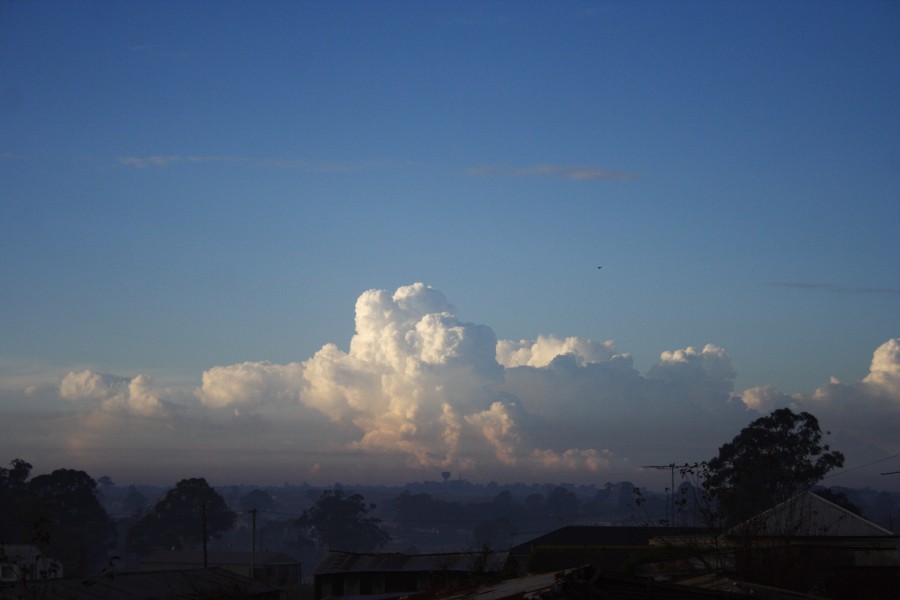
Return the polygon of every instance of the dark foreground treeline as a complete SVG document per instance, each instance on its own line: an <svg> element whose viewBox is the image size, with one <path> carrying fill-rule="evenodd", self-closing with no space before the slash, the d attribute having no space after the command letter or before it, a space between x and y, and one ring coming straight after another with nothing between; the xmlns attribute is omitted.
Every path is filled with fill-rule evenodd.
<svg viewBox="0 0 900 600"><path fill-rule="evenodd" d="M63 469L32 477L30 464L18 458L0 470L0 544L27 544L37 546L43 554L61 562L66 576L94 575L105 570L135 570L141 559L158 550L201 550L205 538L209 550L249 551L255 538L257 552L281 552L301 560L307 576L325 548L360 551L382 550L414 553L467 551L487 547L502 551L564 525L577 524L703 526L694 520L695 508L679 499L691 497L688 482L683 483L676 496L680 501L674 506L670 493L638 492L630 482L608 483L602 486L557 484L478 485L458 480L406 484L402 486L341 486L325 489L307 485L275 487L236 485L213 488L202 478L183 479L169 488L136 485L120 486L106 476L95 480L81 470ZM900 494L833 487L822 494L886 528L894 529L894 518L900 514Z"/></svg>

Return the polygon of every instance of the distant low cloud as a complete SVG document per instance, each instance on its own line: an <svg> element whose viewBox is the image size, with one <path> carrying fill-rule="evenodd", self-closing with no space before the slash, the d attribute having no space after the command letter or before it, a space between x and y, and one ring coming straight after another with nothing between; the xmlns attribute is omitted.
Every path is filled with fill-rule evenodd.
<svg viewBox="0 0 900 600"><path fill-rule="evenodd" d="M151 378L143 374L130 379L86 370L67 374L62 380L59 391L62 398L70 401L96 403L105 411L125 411L141 416L159 416L167 413L167 408L153 387Z"/></svg>
<svg viewBox="0 0 900 600"><path fill-rule="evenodd" d="M528 167L508 167L484 165L468 169L469 174L479 176L530 177L540 177L566 179L572 180L627 181L638 178L636 174L597 167L585 166L539 165Z"/></svg>
<svg viewBox="0 0 900 600"><path fill-rule="evenodd" d="M285 365L279 365L267 362L246 362L238 364L211 368L202 374L202 387L197 391L197 396L204 405L214 408L237 407L256 407L262 403L280 400L297 402L303 381L303 372L301 363L292 363Z"/></svg>
<svg viewBox="0 0 900 600"><path fill-rule="evenodd" d="M496 350L497 360L502 366L509 368L522 366L539 367L546 367L555 357L569 354L575 357L577 363L581 366L590 363L596 363L609 360L616 355L612 342L608 341L601 344L583 338L571 337L561 340L551 335L549 336L539 336L535 341L521 340L517 342L502 340L498 341Z"/></svg>
<svg viewBox="0 0 900 600"><path fill-rule="evenodd" d="M797 411L807 411L815 415L827 430L837 436L833 446L849 455L867 456L872 461L900 452L900 439L897 435L896 425L900 420L900 338L891 338L873 352L869 373L861 380L844 384L833 377L830 382L809 393L788 395L771 386L759 387L744 391L741 400L756 412L765 413L779 407L790 407Z"/></svg>

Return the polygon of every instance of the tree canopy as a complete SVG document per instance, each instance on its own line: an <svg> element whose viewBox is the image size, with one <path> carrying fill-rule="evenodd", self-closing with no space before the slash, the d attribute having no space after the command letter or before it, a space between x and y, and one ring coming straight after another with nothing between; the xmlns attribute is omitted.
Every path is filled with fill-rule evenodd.
<svg viewBox="0 0 900 600"><path fill-rule="evenodd" d="M66 573L77 575L88 574L105 562L107 552L115 543L116 527L96 498L96 483L86 472L69 469L58 469L49 474L39 475L29 480L32 466L24 460L13 459L9 469L0 468L0 540L9 543L34 543L48 556L62 561Z"/></svg>
<svg viewBox="0 0 900 600"><path fill-rule="evenodd" d="M61 560L67 573L88 574L104 561L107 551L114 546L116 538L116 527L103 508L96 496L96 483L86 472L69 469L56 469L52 473L34 477L29 483L29 491L33 493L40 516L47 523L48 555Z"/></svg>
<svg viewBox="0 0 900 600"><path fill-rule="evenodd" d="M313 506L305 510L297 522L298 526L309 536L330 548L351 551L372 551L380 548L390 541L390 536L379 527L380 519L366 516L376 508L375 504L366 504L364 497L359 494L346 495L342 489L323 490L319 498Z"/></svg>
<svg viewBox="0 0 900 600"><path fill-rule="evenodd" d="M795 413L788 408L782 408L756 420L746 427L730 442L720 447L718 456L709 461L707 476L704 485L727 522L732 524L748 518L811 487L832 469L843 465L844 457L842 453L830 450L828 445L822 443L822 435L817 418L808 412Z"/></svg>
<svg viewBox="0 0 900 600"><path fill-rule="evenodd" d="M131 551L144 555L158 548L191 549L199 547L203 541L203 531L209 537L218 537L233 527L237 515L228 508L224 499L202 478L182 479L127 533L127 547Z"/></svg>
<svg viewBox="0 0 900 600"><path fill-rule="evenodd" d="M22 459L13 459L10 463L10 469L0 467L0 541L24 541L31 535L28 529L34 521L29 522L27 516L28 508L31 503L27 493L27 482L33 466Z"/></svg>

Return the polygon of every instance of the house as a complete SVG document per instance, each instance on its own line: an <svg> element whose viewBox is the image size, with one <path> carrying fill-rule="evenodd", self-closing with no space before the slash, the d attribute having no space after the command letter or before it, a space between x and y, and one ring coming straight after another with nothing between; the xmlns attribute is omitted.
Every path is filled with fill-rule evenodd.
<svg viewBox="0 0 900 600"><path fill-rule="evenodd" d="M405 595L432 590L464 586L486 579L499 578L507 562L507 553L495 552L443 553L410 555L395 553L361 553L337 551L328 551L316 568L314 574L314 591L316 600L346 596Z"/></svg>
<svg viewBox="0 0 900 600"><path fill-rule="evenodd" d="M824 591L835 597L891 597L900 587L900 553L897 549L897 535L811 492L806 491L734 527L725 534L724 538L734 557L734 570L744 578L793 589ZM879 595L891 589L889 596Z"/></svg>
<svg viewBox="0 0 900 600"><path fill-rule="evenodd" d="M812 600L813 596L730 580L709 579L689 584L653 581L653 579L620 573L599 571L589 566L579 568L527 575L458 588L447 588L407 595L401 592L380 595L377 600L518 600L529 599L552 600L608 600L623 599L660 600L720 600L725 598L755 600Z"/></svg>
<svg viewBox="0 0 900 600"><path fill-rule="evenodd" d="M804 492L724 532L711 532L704 536L657 536L650 544L666 551L658 556L650 556L632 571L637 574L681 583L725 575L730 579L805 593L820 594L833 598L895 598L900 585L900 555L896 547L898 537L891 532L811 492Z"/></svg>
<svg viewBox="0 0 900 600"><path fill-rule="evenodd" d="M255 552L209 551L204 565L202 551L198 550L166 551L162 550L153 553L141 561L140 572L194 569L209 567L216 567L278 587L299 585L301 581L301 564L293 558L285 554L269 552Z"/></svg>
<svg viewBox="0 0 900 600"><path fill-rule="evenodd" d="M59 578L63 576L63 565L57 560L44 556L36 546L30 545L0 545L0 582L4 583L25 580L33 581L42 579Z"/></svg>
<svg viewBox="0 0 900 600"><path fill-rule="evenodd" d="M117 600L125 598L132 600L154 600L182 598L228 598L252 600L280 600L283 595L281 591L271 586L233 573L224 569L206 569L119 573L96 577L56 579L34 582L27 585L21 582L11 589L14 598L39 598L43 600Z"/></svg>
<svg viewBox="0 0 900 600"><path fill-rule="evenodd" d="M703 534L707 531L699 528L681 527L583 526L566 526L509 549L510 560L518 574L547 572L573 568L588 564L605 571L621 571L637 552L646 552L654 538L662 536L691 536Z"/></svg>

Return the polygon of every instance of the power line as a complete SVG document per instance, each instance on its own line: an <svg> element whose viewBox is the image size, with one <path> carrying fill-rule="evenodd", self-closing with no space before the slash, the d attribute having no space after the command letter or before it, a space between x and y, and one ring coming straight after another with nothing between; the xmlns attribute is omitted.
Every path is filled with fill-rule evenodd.
<svg viewBox="0 0 900 600"><path fill-rule="evenodd" d="M892 455L861 465L829 474L821 479L826 479L834 477L857 470L877 464L891 459L900 456L900 452L899 452ZM888 474L890 473L882 473L882 475Z"/></svg>

